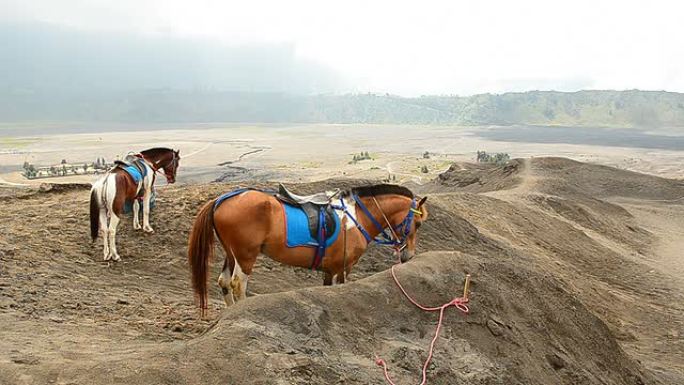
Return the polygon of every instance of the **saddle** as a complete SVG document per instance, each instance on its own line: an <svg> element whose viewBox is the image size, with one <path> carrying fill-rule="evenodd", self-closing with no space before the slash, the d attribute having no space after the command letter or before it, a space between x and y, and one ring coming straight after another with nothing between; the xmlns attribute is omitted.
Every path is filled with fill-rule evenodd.
<svg viewBox="0 0 684 385"><path fill-rule="evenodd" d="M306 220L311 241L308 245L317 249L312 264L312 269L318 269L325 254L326 248L337 239L340 222L330 202L339 192L339 190L314 194L306 196L300 196L289 191L280 183L278 191L256 190L273 196L283 204L288 219L301 215L302 222ZM229 199L246 191L255 190L250 188L241 188L221 195L214 201L214 211L218 208L220 204ZM293 245L291 247L307 245L306 240L304 243ZM306 231L304 225L302 230Z"/></svg>
<svg viewBox="0 0 684 385"><path fill-rule="evenodd" d="M144 160L137 156L132 154L128 154L123 160L114 160L114 168L119 168L125 171L134 179L135 183L139 184L144 178L147 174L147 169L144 164Z"/></svg>
<svg viewBox="0 0 684 385"><path fill-rule="evenodd" d="M287 200L297 205L302 205L308 203L321 206L329 204L333 197L339 193L339 189L334 191L330 191L320 192L315 194L303 196L295 194L290 191L283 185L279 183L278 195L281 200Z"/></svg>
<svg viewBox="0 0 684 385"><path fill-rule="evenodd" d="M333 235L336 230L336 213L330 203L333 197L339 193L339 190L329 192L327 191L305 196L298 195L291 192L281 184L279 184L278 192L274 195L277 199L286 204L301 208L307 216L309 225L309 230L311 235L319 244L313 264L312 268L316 269L325 255L326 243L327 238Z"/></svg>
<svg viewBox="0 0 684 385"><path fill-rule="evenodd" d="M321 228L321 224L325 224L325 234L330 235L335 231L335 223L333 215L336 215L330 204L331 199L340 191L326 192L328 191L305 196L295 194L286 189L282 184L279 184L279 190L274 196L283 203L289 204L293 206L302 208L308 217L310 234L320 243L319 235Z"/></svg>

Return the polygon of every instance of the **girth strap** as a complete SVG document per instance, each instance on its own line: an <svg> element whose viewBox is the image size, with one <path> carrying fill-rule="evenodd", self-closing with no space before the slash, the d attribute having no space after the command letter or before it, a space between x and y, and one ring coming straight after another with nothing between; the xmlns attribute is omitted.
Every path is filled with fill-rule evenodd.
<svg viewBox="0 0 684 385"><path fill-rule="evenodd" d="M316 251L312 264L311 269L315 270L319 268L325 255L326 249L327 233L326 229L325 212L322 208L319 211L319 216L317 236L318 245Z"/></svg>

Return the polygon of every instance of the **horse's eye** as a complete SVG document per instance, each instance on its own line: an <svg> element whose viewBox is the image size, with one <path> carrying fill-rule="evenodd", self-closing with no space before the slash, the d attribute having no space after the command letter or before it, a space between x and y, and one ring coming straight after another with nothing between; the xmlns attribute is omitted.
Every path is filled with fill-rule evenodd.
<svg viewBox="0 0 684 385"><path fill-rule="evenodd" d="M422 224L422 223L417 221L415 224L416 231L418 229L419 229Z"/></svg>

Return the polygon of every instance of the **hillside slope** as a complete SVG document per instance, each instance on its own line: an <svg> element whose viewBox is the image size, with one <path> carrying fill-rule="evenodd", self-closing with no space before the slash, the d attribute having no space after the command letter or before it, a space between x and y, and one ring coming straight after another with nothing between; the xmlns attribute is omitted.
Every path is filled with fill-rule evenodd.
<svg viewBox="0 0 684 385"><path fill-rule="evenodd" d="M684 353L684 342L681 331L684 326L684 281L681 274L684 264L679 251L684 243L684 182L558 158L534 158L526 160L517 159L502 167L478 165L455 165L425 190L432 191L445 190L451 192L438 198L448 200L453 210L488 236L532 257L540 268L555 276L588 307L607 323L624 348L649 367L673 377L670 381L681 382L684 371L684 365L678 357ZM656 218L670 218L664 222Z"/></svg>
<svg viewBox="0 0 684 385"><path fill-rule="evenodd" d="M162 188L152 221L156 231L152 237L133 232L127 219L119 229L122 263L102 263L100 248L89 244L87 224L88 189L71 188L9 195L3 198L0 216L0 383L162 383L191 384L224 383L284 384L297 383L382 383L382 372L373 362L376 354L388 360L392 376L402 383L416 380L438 316L419 311L403 298L386 270L393 262L387 251L373 246L352 273L350 285L323 288L320 274L284 266L262 258L250 283L251 299L224 311L216 285L211 285L209 320L199 320L189 285L184 246L192 219L202 203L235 186L220 184ZM468 170L468 180L485 180L483 191L457 191L467 186L429 186L430 218L420 230L419 256L398 269L399 278L420 302L431 305L442 304L460 293L465 272L473 275L470 316L449 308L429 373L429 384L671 384L684 382L682 327L684 323L684 282L668 269L673 260L660 258L661 242L674 236L642 219L642 210L684 215L683 204L642 199L671 198L681 191L677 181L660 180L661 188L648 190L656 181L646 178L640 182L583 193L585 184L596 186L597 182L581 176L606 178L619 171L557 159L516 160L512 169L479 171L465 164L452 169L453 179L461 169ZM336 186L351 186L362 182L337 180L294 186L301 194ZM575 167L587 167L581 174L559 172ZM218 266L214 266L211 282L216 279Z"/></svg>

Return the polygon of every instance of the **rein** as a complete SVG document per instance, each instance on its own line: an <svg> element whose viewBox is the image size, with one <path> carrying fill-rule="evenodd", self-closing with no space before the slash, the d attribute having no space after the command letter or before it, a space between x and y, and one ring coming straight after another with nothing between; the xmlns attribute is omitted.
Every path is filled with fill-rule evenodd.
<svg viewBox="0 0 684 385"><path fill-rule="evenodd" d="M414 305L423 311L434 312L439 312L439 317L435 333L430 344L428 356L422 368L422 380L420 385L426 384L427 380L427 370L433 356L434 347L442 326L444 317L444 311L449 307L454 306L464 314L469 314L470 310L467 304L469 301L468 294L470 274L466 276L466 280L462 297L453 298L452 300L440 306L432 307L425 306L420 304L408 294L397 278L395 270L398 263L391 267L391 274L396 284L405 297ZM385 360L376 356L375 364L383 368L384 376L387 383L391 385L396 385L389 376L388 368Z"/></svg>
<svg viewBox="0 0 684 385"><path fill-rule="evenodd" d="M343 210L346 216L351 219L359 230L364 236L368 243L375 242L380 244L392 246L399 252L406 247L406 242L415 214L423 215L416 205L416 200L412 199L411 206L404 220L396 226L392 226L376 198L371 196L388 227L383 227L362 202L356 194L352 194L352 198L374 225L380 232L376 238L372 238L365 228L351 215L341 196L339 206L332 205L334 209ZM469 314L468 297L469 275L467 276L462 297L457 297L442 305L433 307L422 305L412 298L401 284L394 269L402 262L398 262L389 269L395 283L406 299L421 310L429 312L439 312L439 317L434 335L429 346L429 352L422 368L422 380L420 385L426 384L428 367L432 359L435 345L442 327L445 310L449 307L455 307L464 314ZM395 385L389 374L387 364L383 359L376 356L375 364L382 367L386 382L391 385ZM400 237L396 232L403 227ZM345 241L345 259L346 257L346 239ZM391 234L386 233L388 228Z"/></svg>
<svg viewBox="0 0 684 385"><path fill-rule="evenodd" d="M406 241L408 237L415 214L422 214L417 208L415 199L412 200L410 209L403 221L397 225L393 227L374 196L372 197L380 212L387 224L387 227L381 225L356 194L351 194L352 197L358 207L360 207L365 216L370 220L380 233L374 239L363 226L349 211L348 207L345 205L343 197L340 197L340 205L332 205L334 209L343 211L347 217L351 219L362 234L368 243L374 242L382 245L393 246L398 252L406 247ZM396 232L403 227L401 238ZM389 234L386 232L389 228Z"/></svg>
<svg viewBox="0 0 684 385"><path fill-rule="evenodd" d="M159 174L165 176L163 177L167 177L166 173L165 172L163 173L158 170L164 169L177 161L176 153L172 150L172 159L165 166L159 167L155 167L155 163L146 158L145 157L142 153L137 154L136 156L137 156L144 160L150 167L153 171L153 175Z"/></svg>

